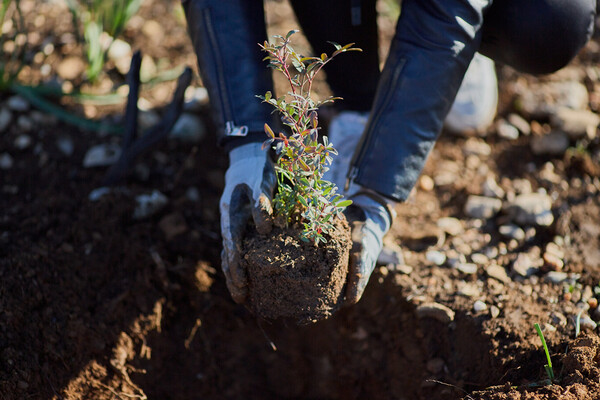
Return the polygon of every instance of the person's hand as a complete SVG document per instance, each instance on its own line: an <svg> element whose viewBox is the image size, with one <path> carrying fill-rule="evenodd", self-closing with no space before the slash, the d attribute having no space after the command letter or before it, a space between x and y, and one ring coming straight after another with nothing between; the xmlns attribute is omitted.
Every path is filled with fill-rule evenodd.
<svg viewBox="0 0 600 400"><path fill-rule="evenodd" d="M223 240L222 265L228 288L234 300L238 303L244 303L247 295L247 275L240 263L241 244L247 222L252 219L259 233L266 234L271 231L272 225L270 217L272 213L271 198L276 179L272 162L268 156L268 152L261 149L261 143L249 143L233 149L229 152L230 165L225 176L225 188L220 200L221 230Z"/></svg>
<svg viewBox="0 0 600 400"><path fill-rule="evenodd" d="M349 267L345 297L345 305L356 304L360 299L374 269L383 245L383 238L391 226L395 213L392 207L392 203L371 191L361 190L351 198L353 202L344 212L351 228L352 246L350 253Z"/></svg>

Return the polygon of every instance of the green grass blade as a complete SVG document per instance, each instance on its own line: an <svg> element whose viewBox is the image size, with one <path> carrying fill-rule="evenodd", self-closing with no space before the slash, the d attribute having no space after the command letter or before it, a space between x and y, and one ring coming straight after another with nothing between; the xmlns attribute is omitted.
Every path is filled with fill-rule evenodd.
<svg viewBox="0 0 600 400"><path fill-rule="evenodd" d="M547 374L551 382L552 381L554 380L554 374L551 360L547 344L545 340L544 336L538 323L535 323L534 325L538 335L540 337L547 361L547 365L544 366Z"/></svg>

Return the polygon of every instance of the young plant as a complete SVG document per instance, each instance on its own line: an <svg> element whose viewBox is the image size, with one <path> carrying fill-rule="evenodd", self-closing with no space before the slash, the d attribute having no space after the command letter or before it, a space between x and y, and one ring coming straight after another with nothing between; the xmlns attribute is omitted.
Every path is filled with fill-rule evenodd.
<svg viewBox="0 0 600 400"><path fill-rule="evenodd" d="M138 10L141 5L142 0L67 0L67 4L72 15L73 22L76 27L81 23L83 30L83 35L86 46L86 54L88 62L88 67L86 71L87 78L91 81L95 81L100 74L103 68L107 52L115 38L121 35L127 23L130 19ZM102 39L104 34L108 34L108 41Z"/></svg>
<svg viewBox="0 0 600 400"><path fill-rule="evenodd" d="M544 336L538 323L535 323L534 326L537 332L537 333L541 340L543 348L545 352L547 363L544 367L550 382L551 383L553 382L555 377L549 352Z"/></svg>
<svg viewBox="0 0 600 400"><path fill-rule="evenodd" d="M271 104L280 115L283 124L290 128L291 133L287 135L281 132L276 135L269 125L265 123L265 131L268 138L263 144L263 150L273 144L277 155L275 167L278 180L278 189L273 201L275 215L284 219L287 224L302 223L304 228L300 239L318 244L327 240L322 236L333 228L333 219L340 216L345 208L352 203L337 192L337 187L333 183L322 179L337 152L324 135L319 142L318 107L340 98L331 97L316 103L311 97L313 84L316 76L323 67L339 54L350 51L362 51L351 43L344 46L334 43L335 51L329 56L324 53L317 57L304 57L296 52L290 45L290 37L298 31L292 30L285 36L275 35L276 43L265 42L259 47L268 55L263 59L269 61L268 67L283 73L291 90L285 95L275 99L270 91L263 96L257 96L267 103Z"/></svg>
<svg viewBox="0 0 600 400"><path fill-rule="evenodd" d="M8 89L17 77L22 68L26 65L25 58L27 44L26 39L25 23L20 8L19 0L0 0L0 92Z"/></svg>

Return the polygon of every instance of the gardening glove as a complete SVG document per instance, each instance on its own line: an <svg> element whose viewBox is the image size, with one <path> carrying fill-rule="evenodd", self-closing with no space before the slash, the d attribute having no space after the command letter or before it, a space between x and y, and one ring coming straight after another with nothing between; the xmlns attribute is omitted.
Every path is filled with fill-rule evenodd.
<svg viewBox="0 0 600 400"><path fill-rule="evenodd" d="M272 162L268 156L268 152L261 149L261 143L249 143L232 149L229 154L230 165L225 175L225 188L220 200L221 230L223 240L222 265L228 288L234 300L238 303L244 303L247 293L247 279L246 272L242 267L240 261L241 247L247 222L252 219L259 233L266 234L272 230L272 223L270 217L272 213L271 198L276 179Z"/></svg>
<svg viewBox="0 0 600 400"><path fill-rule="evenodd" d="M359 302L370 276L375 267L378 256L383 246L383 238L390 228L395 214L393 207L394 203L367 189L362 188L351 198L353 202L344 212L351 228L352 246L350 253L349 268L345 297L345 304L350 305Z"/></svg>
<svg viewBox="0 0 600 400"><path fill-rule="evenodd" d="M328 136L329 141L338 152L338 155L334 157L332 162L324 175L324 179L333 183L337 186L340 192L347 198L357 191L357 185L352 185L349 191L343 192L350 163L355 150L364 130L369 117L369 112L343 111L332 119L329 127Z"/></svg>

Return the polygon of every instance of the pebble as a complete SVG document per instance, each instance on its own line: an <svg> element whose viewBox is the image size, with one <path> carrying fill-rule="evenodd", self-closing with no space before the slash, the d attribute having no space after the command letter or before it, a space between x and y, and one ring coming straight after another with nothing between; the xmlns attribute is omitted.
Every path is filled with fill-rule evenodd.
<svg viewBox="0 0 600 400"><path fill-rule="evenodd" d="M476 313L484 311L488 308L486 303L480 300L476 300L473 306L473 309Z"/></svg>
<svg viewBox="0 0 600 400"><path fill-rule="evenodd" d="M486 142L481 139L474 137L470 137L472 138L467 139L463 146L463 154L466 156L472 155L483 156L489 156L491 153L491 148Z"/></svg>
<svg viewBox="0 0 600 400"><path fill-rule="evenodd" d="M499 232L502 236L519 241L522 241L525 237L525 231L518 226L513 224L506 224L508 225L503 225L499 227Z"/></svg>
<svg viewBox="0 0 600 400"><path fill-rule="evenodd" d="M473 262L479 265L484 265L488 263L489 262L489 258L483 254L481 253L472 253L470 257Z"/></svg>
<svg viewBox="0 0 600 400"><path fill-rule="evenodd" d="M188 200L192 202L199 202L201 198L200 192L198 188L193 186L187 189L185 195Z"/></svg>
<svg viewBox="0 0 600 400"><path fill-rule="evenodd" d="M72 56L66 58L61 61L56 70L59 77L65 80L74 80L80 77L83 73L86 67L84 62L81 57Z"/></svg>
<svg viewBox="0 0 600 400"><path fill-rule="evenodd" d="M146 54L147 55L143 55L140 67L140 78L141 82L147 82L156 76L158 69L152 57Z"/></svg>
<svg viewBox="0 0 600 400"><path fill-rule="evenodd" d="M162 42L165 36L165 31L162 25L158 22L154 20L146 20L141 28L142 33L146 36L153 42L158 45Z"/></svg>
<svg viewBox="0 0 600 400"><path fill-rule="evenodd" d="M120 155L121 151L120 147L113 143L108 143L106 144L101 144L91 147L84 156L83 165L86 168L99 167L111 165L117 161Z"/></svg>
<svg viewBox="0 0 600 400"><path fill-rule="evenodd" d="M140 110L138 114L138 122L139 128L143 131L156 125L160 122L161 119L157 112L151 111L144 111Z"/></svg>
<svg viewBox="0 0 600 400"><path fill-rule="evenodd" d="M437 320L443 323L449 323L453 321L455 316L455 312L448 307L438 303L425 303L416 307L416 314L418 318L432 318Z"/></svg>
<svg viewBox="0 0 600 400"><path fill-rule="evenodd" d="M191 86L186 89L185 96L184 112L197 113L201 111L209 102L209 98L207 89L203 87L191 87Z"/></svg>
<svg viewBox="0 0 600 400"><path fill-rule="evenodd" d="M2 133L9 127L11 122L12 122L12 113L7 109L9 108L1 108L0 111L0 133Z"/></svg>
<svg viewBox="0 0 600 400"><path fill-rule="evenodd" d="M581 330L589 331L593 331L597 328L597 324L593 319L588 316L582 316L579 321Z"/></svg>
<svg viewBox="0 0 600 400"><path fill-rule="evenodd" d="M464 283L464 281L462 286L459 286L457 293L464 296L469 297L476 297L480 295L481 293L480 289L478 288L476 284L472 283Z"/></svg>
<svg viewBox="0 0 600 400"><path fill-rule="evenodd" d="M89 193L88 198L90 201L95 202L99 200L105 195L110 193L112 188L108 187L100 187L94 189Z"/></svg>
<svg viewBox="0 0 600 400"><path fill-rule="evenodd" d="M479 196L472 195L468 197L468 198L466 203L464 207L464 211L466 215L472 218L485 219L493 217L502 207L502 201L498 199L494 198Z"/></svg>
<svg viewBox="0 0 600 400"><path fill-rule="evenodd" d="M580 82L575 80L569 81L560 81L545 83L524 85L519 91L517 102L525 113L533 117L546 117L556 112L557 109L564 107L575 109L586 109L589 102L589 96L586 86Z"/></svg>
<svg viewBox="0 0 600 400"><path fill-rule="evenodd" d="M546 194L540 193L531 193L529 194L523 194L516 196L514 200L508 203L505 210L512 220L521 225L532 225L547 226L551 225L554 220L551 208L552 208L552 198Z"/></svg>
<svg viewBox="0 0 600 400"><path fill-rule="evenodd" d="M525 277L529 277L535 274L539 271L539 267L536 266L532 261L529 255L525 253L519 253L512 266L512 270L519 275Z"/></svg>
<svg viewBox="0 0 600 400"><path fill-rule="evenodd" d="M384 243L384 245L378 256L377 261L377 265L390 265L395 266L404 264L404 259L402 251L400 247L394 243L388 243Z"/></svg>
<svg viewBox="0 0 600 400"><path fill-rule="evenodd" d="M56 139L56 145L60 152L64 155L68 157L72 155L74 151L74 144L70 137L63 136Z"/></svg>
<svg viewBox="0 0 600 400"><path fill-rule="evenodd" d="M12 156L8 153L5 152L0 154L0 169L5 170L11 169L13 166L14 162Z"/></svg>
<svg viewBox="0 0 600 400"><path fill-rule="evenodd" d="M179 213L173 213L163 217L158 224L159 228L163 231L168 242L180 234L187 232L188 228L184 217Z"/></svg>
<svg viewBox="0 0 600 400"><path fill-rule="evenodd" d="M550 315L551 321L553 325L557 326L564 327L567 325L568 321L565 315L561 313L557 312L552 312Z"/></svg>
<svg viewBox="0 0 600 400"><path fill-rule="evenodd" d="M545 252L553 255L559 258L563 259L565 255L564 256L564 252L562 249L558 244L553 242L550 242L546 245Z"/></svg>
<svg viewBox="0 0 600 400"><path fill-rule="evenodd" d="M423 174L419 179L419 186L422 190L426 191L430 191L434 189L435 184L434 181L430 176Z"/></svg>
<svg viewBox="0 0 600 400"><path fill-rule="evenodd" d="M559 131L553 131L547 134L539 136L534 136L531 140L530 145L532 152L536 155L563 155L569 146L569 138L566 133Z"/></svg>
<svg viewBox="0 0 600 400"><path fill-rule="evenodd" d="M513 125L509 123L505 120L502 119L498 121L496 127L496 131L499 137L508 140L516 140L519 136L519 130Z"/></svg>
<svg viewBox="0 0 600 400"><path fill-rule="evenodd" d="M493 305L490 308L490 315L492 318L496 318L498 317L500 313L500 309L497 306Z"/></svg>
<svg viewBox="0 0 600 400"><path fill-rule="evenodd" d="M30 136L25 134L21 134L15 138L14 143L15 148L20 149L18 150L23 150L27 148L32 144L32 140Z"/></svg>
<svg viewBox="0 0 600 400"><path fill-rule="evenodd" d="M486 272L488 276L497 280L501 282L506 283L510 282L510 279L504 267L501 266L496 264L492 264L486 268Z"/></svg>
<svg viewBox="0 0 600 400"><path fill-rule="evenodd" d="M457 263L455 266L456 269L461 272L465 274L472 275L477 273L477 269L478 269L477 265L473 263Z"/></svg>
<svg viewBox="0 0 600 400"><path fill-rule="evenodd" d="M18 95L16 95L9 98L6 103L7 106L10 110L18 112L25 112L29 110L30 106L29 102L25 99Z"/></svg>
<svg viewBox="0 0 600 400"><path fill-rule="evenodd" d="M508 115L508 122L519 130L523 135L527 136L531 134L531 127L528 121L522 117L518 114L514 113L512 113Z"/></svg>
<svg viewBox="0 0 600 400"><path fill-rule="evenodd" d="M398 265L388 265L387 267L389 271L395 272L406 275L410 275L413 271L413 267L408 265L402 264Z"/></svg>
<svg viewBox="0 0 600 400"><path fill-rule="evenodd" d="M546 252L543 256L543 259L546 265L551 269L555 271L559 271L563 269L564 265L564 263L562 259L551 253Z"/></svg>
<svg viewBox="0 0 600 400"><path fill-rule="evenodd" d="M131 60L132 54L132 50L130 44L120 39L115 39L110 46L107 55L108 59L114 62L115 66L120 73L124 75L129 71Z"/></svg>
<svg viewBox="0 0 600 400"><path fill-rule="evenodd" d="M567 280L569 275L565 272L557 271L550 271L545 275L545 279L550 282L555 284L559 284Z"/></svg>
<svg viewBox="0 0 600 400"><path fill-rule="evenodd" d="M528 194L533 192L531 183L529 180L525 179L515 179L511 182L512 186L517 194Z"/></svg>
<svg viewBox="0 0 600 400"><path fill-rule="evenodd" d="M136 206L134 210L133 217L135 219L143 219L155 214L165 207L168 203L168 198L158 190L153 190L151 194L144 194L136 196Z"/></svg>
<svg viewBox="0 0 600 400"><path fill-rule="evenodd" d="M33 123L32 119L25 115L22 115L18 117L17 121L17 125L20 130L24 132L30 132L33 128Z"/></svg>
<svg viewBox="0 0 600 400"><path fill-rule="evenodd" d="M600 123L600 116L591 111L585 110L576 110L564 107L562 107L553 114L551 116L551 123L558 129L563 131L572 139L578 139L586 136L590 139L595 139L597 128Z"/></svg>
<svg viewBox="0 0 600 400"><path fill-rule="evenodd" d="M449 235L454 236L458 235L464 232L464 229L462 223L458 218L450 217L443 217L438 219L437 226Z"/></svg>
<svg viewBox="0 0 600 400"><path fill-rule="evenodd" d="M170 137L186 143L198 143L204 138L206 129L204 124L201 118L197 116L188 113L184 113L179 118L171 130Z"/></svg>
<svg viewBox="0 0 600 400"><path fill-rule="evenodd" d="M446 261L446 255L443 253L439 251L433 250L431 250L426 252L426 259L430 262L438 266L439 266L443 265Z"/></svg>
<svg viewBox="0 0 600 400"><path fill-rule="evenodd" d="M483 195L487 197L503 198L505 194L504 190L498 185L495 179L491 176L489 176L484 183L482 189Z"/></svg>

